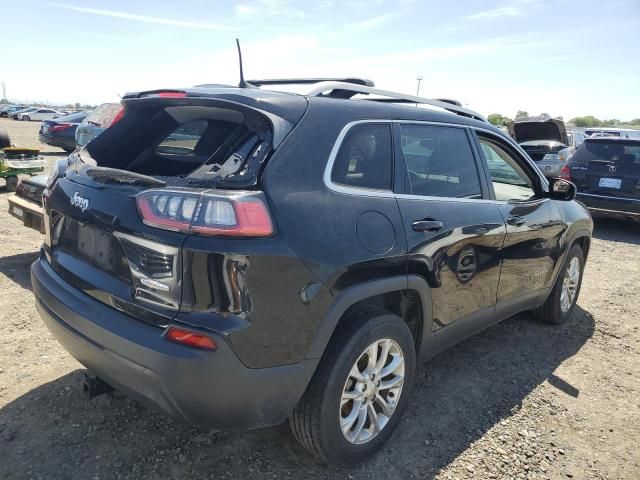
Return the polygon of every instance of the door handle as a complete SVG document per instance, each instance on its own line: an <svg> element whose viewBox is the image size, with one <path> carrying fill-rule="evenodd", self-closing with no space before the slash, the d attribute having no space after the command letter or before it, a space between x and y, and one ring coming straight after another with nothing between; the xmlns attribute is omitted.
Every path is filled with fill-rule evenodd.
<svg viewBox="0 0 640 480"><path fill-rule="evenodd" d="M507 222L509 225L516 226L520 226L525 225L526 221L523 217L519 216L512 216L508 217Z"/></svg>
<svg viewBox="0 0 640 480"><path fill-rule="evenodd" d="M423 231L438 231L444 227L444 223L440 221L430 220L420 220L412 222L412 226L413 230L418 232Z"/></svg>

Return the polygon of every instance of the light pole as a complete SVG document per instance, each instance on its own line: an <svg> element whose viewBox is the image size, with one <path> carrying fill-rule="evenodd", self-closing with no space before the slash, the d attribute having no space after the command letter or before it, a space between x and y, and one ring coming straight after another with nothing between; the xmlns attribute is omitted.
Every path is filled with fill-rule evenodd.
<svg viewBox="0 0 640 480"><path fill-rule="evenodd" d="M421 82L423 79L423 77L421 76L417 76L416 81L417 79L417 87L416 96L419 96L420 86Z"/></svg>

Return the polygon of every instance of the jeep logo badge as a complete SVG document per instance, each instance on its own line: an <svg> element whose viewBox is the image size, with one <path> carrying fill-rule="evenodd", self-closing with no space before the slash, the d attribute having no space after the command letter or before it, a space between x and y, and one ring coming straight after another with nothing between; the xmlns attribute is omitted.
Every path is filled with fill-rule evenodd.
<svg viewBox="0 0 640 480"><path fill-rule="evenodd" d="M70 205L78 208L83 212L88 208L89 204L89 200L80 196L76 191L73 196L70 200Z"/></svg>

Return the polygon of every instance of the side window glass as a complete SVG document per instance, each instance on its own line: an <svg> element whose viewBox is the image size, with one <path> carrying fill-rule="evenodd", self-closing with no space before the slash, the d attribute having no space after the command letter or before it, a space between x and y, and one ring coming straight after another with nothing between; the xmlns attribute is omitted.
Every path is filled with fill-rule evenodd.
<svg viewBox="0 0 640 480"><path fill-rule="evenodd" d="M333 166L331 179L334 183L378 190L392 190L392 162L393 158L391 136L391 128L390 124L370 123L357 125L350 129L343 141Z"/></svg>
<svg viewBox="0 0 640 480"><path fill-rule="evenodd" d="M181 125L161 141L156 148L156 153L187 155L192 153L208 125L207 120L196 120Z"/></svg>
<svg viewBox="0 0 640 480"><path fill-rule="evenodd" d="M528 200L536 196L533 182L514 158L503 148L496 143L481 137L479 139L482 151L487 162L497 200L504 201L521 200Z"/></svg>
<svg viewBox="0 0 640 480"><path fill-rule="evenodd" d="M460 128L426 125L403 125L401 127L401 146L407 169L411 192L415 195L463 198L482 198L481 189L477 167L466 132Z"/></svg>

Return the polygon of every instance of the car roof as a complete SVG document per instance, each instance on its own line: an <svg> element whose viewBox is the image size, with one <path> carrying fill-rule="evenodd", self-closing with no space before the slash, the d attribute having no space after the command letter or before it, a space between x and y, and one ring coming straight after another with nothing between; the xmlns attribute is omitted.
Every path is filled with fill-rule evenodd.
<svg viewBox="0 0 640 480"><path fill-rule="evenodd" d="M301 94L256 88L243 88L231 86L211 84L188 88L166 89L128 93L123 96L123 101L149 96L163 92L185 92L188 97L217 98L238 102L279 116L287 120L296 116L302 106L325 105L338 111L342 109L353 117L376 119L405 120L455 124L478 127L508 138L504 132L489 123L462 115L430 108L417 107L411 103L399 103L381 102L358 98L350 99L343 99L325 96L309 96Z"/></svg>

